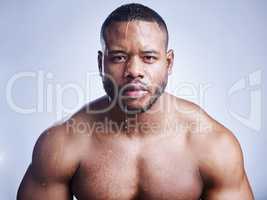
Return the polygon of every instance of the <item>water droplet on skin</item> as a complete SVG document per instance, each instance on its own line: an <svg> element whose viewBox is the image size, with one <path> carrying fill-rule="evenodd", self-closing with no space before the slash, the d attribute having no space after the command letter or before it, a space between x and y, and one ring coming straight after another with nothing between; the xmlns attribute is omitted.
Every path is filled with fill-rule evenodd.
<svg viewBox="0 0 267 200"><path fill-rule="evenodd" d="M46 182L42 182L41 185L42 187L46 187L47 185L47 183Z"/></svg>

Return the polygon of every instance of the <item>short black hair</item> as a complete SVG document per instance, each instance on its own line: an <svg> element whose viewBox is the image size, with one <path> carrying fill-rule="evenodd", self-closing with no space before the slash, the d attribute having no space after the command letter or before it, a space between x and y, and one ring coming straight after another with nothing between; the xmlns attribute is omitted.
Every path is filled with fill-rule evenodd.
<svg viewBox="0 0 267 200"><path fill-rule="evenodd" d="M114 22L127 22L135 20L139 20L152 22L156 22L163 31L165 31L166 35L166 49L168 45L169 36L168 35L168 30L165 22L163 19L157 12L150 8L141 4L135 3L131 3L129 4L125 4L117 8L109 14L109 15L105 20L102 25L100 35L100 39L102 40L103 38L104 42L106 42L106 38L105 33L106 29Z"/></svg>

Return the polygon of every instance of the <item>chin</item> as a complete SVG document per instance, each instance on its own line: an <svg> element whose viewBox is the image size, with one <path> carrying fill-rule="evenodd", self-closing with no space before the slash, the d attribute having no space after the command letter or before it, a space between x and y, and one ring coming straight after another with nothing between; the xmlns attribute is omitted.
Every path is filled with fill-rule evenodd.
<svg viewBox="0 0 267 200"><path fill-rule="evenodd" d="M140 110L138 111L144 110L146 106L144 105L146 104L135 103L129 102L131 103L126 103L125 106L127 109L131 111L131 110L133 111L137 111Z"/></svg>
<svg viewBox="0 0 267 200"><path fill-rule="evenodd" d="M151 97L146 97L145 95L145 97L133 99L129 99L124 101L123 103L123 107L126 112L138 113L142 113L145 112L150 109L155 102Z"/></svg>

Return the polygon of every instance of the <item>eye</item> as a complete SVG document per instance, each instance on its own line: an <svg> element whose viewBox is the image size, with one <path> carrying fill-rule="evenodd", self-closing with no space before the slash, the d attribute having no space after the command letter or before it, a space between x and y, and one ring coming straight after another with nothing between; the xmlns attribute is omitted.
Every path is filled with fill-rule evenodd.
<svg viewBox="0 0 267 200"><path fill-rule="evenodd" d="M111 57L111 61L115 63L121 63L125 62L127 58L125 57L127 56L121 55L115 55Z"/></svg>
<svg viewBox="0 0 267 200"><path fill-rule="evenodd" d="M147 63L154 63L157 59L157 57L149 55L147 55L143 57L144 61Z"/></svg>

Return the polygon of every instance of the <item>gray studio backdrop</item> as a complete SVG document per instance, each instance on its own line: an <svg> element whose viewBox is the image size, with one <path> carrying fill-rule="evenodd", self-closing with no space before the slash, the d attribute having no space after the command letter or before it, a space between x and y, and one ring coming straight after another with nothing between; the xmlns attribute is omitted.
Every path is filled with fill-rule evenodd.
<svg viewBox="0 0 267 200"><path fill-rule="evenodd" d="M1 89L0 108L0 198L4 200L15 199L15 194L24 173L31 160L33 145L41 132L56 121L76 110L86 102L104 94L100 79L97 75L97 50L100 49L99 36L100 27L102 22L111 10L128 1L51 0L0 0L0 85ZM212 116L234 132L241 144L244 153L246 169L257 200L267 200L267 194L267 165L265 161L267 132L266 125L266 92L267 38L267 2L263 0L228 0L214 1L210 0L196 1L181 0L173 1L138 1L154 8L165 18L170 34L170 46L175 52L175 60L173 73L170 78L167 90L175 95L183 97L200 105Z"/></svg>

